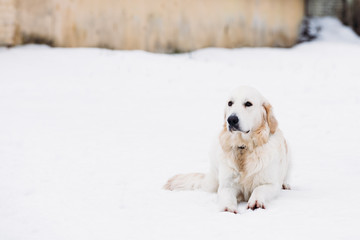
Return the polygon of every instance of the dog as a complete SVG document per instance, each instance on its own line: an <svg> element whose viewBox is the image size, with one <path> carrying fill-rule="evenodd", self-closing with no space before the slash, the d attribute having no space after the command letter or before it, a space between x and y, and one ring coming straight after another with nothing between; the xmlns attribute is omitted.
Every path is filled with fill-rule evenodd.
<svg viewBox="0 0 360 240"><path fill-rule="evenodd" d="M282 189L290 189L287 179L290 160L287 143L282 132L278 127L278 122L274 115L272 106L256 89L246 86L242 86L233 91L228 100L225 110L224 124L211 152L210 167L210 171L206 174L200 173L180 174L170 178L164 186L164 189L171 190L188 190L201 189L210 192L217 192L218 198L219 210L235 213L238 213L237 205L239 201L247 201L247 208L253 210L259 208L265 209L268 201L275 197Z"/></svg>

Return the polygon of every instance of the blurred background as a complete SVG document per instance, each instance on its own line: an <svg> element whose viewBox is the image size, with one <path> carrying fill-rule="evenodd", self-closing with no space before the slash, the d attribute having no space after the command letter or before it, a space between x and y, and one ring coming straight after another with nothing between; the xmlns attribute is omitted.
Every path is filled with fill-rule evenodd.
<svg viewBox="0 0 360 240"><path fill-rule="evenodd" d="M246 46L255 47L290 47L301 41L313 38L306 17L331 16L339 18L344 24L352 27L356 33L360 35L360 0L212 0L154 0L150 1L146 0L0 0L0 45L9 46L30 43L41 43L61 47L96 47L127 50L138 49L154 52L172 53L185 52L207 47L217 47L234 48Z"/></svg>

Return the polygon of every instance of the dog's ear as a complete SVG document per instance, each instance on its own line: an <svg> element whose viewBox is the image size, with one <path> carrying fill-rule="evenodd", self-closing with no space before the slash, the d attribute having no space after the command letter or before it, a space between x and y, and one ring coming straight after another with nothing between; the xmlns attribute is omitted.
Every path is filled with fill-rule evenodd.
<svg viewBox="0 0 360 240"><path fill-rule="evenodd" d="M273 134L274 134L278 126L278 123L273 113L272 107L269 103L265 102L263 105L264 108L266 112L266 120L270 129L270 133Z"/></svg>

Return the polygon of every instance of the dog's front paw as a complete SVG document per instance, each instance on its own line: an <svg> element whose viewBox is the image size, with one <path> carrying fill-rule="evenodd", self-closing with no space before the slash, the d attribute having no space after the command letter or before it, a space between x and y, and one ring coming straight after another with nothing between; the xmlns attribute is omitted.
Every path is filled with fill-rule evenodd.
<svg viewBox="0 0 360 240"><path fill-rule="evenodd" d="M264 201L257 199L253 199L249 198L251 199L248 201L247 209L251 209L254 210L258 208L260 208L265 209L265 205Z"/></svg>
<svg viewBox="0 0 360 240"><path fill-rule="evenodd" d="M224 212L228 212L236 214L238 214L237 208L235 208L225 207L223 211Z"/></svg>
<svg viewBox="0 0 360 240"><path fill-rule="evenodd" d="M221 207L220 210L220 211L233 213L236 214L238 213L237 206L231 206L233 207L226 206L225 207Z"/></svg>
<svg viewBox="0 0 360 240"><path fill-rule="evenodd" d="M289 184L285 183L282 184L282 189L285 190L291 190L291 186Z"/></svg>

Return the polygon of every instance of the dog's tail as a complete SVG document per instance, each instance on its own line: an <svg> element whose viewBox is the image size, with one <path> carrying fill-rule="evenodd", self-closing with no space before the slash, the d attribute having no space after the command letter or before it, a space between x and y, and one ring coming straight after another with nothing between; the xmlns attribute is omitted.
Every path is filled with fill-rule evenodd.
<svg viewBox="0 0 360 240"><path fill-rule="evenodd" d="M217 184L212 177L208 174L207 175L203 173L192 173L188 174L179 174L174 176L167 181L163 188L167 190L191 190L200 189L206 191L212 192L217 190Z"/></svg>

